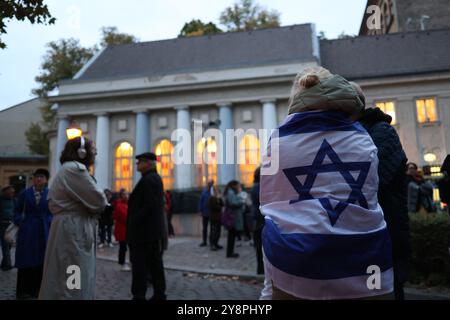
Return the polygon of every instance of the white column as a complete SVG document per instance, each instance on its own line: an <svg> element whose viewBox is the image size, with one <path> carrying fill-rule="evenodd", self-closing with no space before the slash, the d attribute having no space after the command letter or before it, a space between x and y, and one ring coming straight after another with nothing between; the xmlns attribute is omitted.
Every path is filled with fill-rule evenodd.
<svg viewBox="0 0 450 320"><path fill-rule="evenodd" d="M61 166L59 159L67 141L67 137L66 130L69 126L69 120L67 116L58 116L58 124L57 139L56 150L53 156L54 156L54 167L56 171L56 172L52 173L52 177L53 176L57 173Z"/></svg>
<svg viewBox="0 0 450 320"><path fill-rule="evenodd" d="M140 110L136 112L136 132L135 141L134 156L147 152L151 152L150 147L151 149L150 142L150 124L148 112L147 110ZM137 184L141 176L137 169L135 164L133 164L133 181L135 186Z"/></svg>
<svg viewBox="0 0 450 320"><path fill-rule="evenodd" d="M274 99L272 100L261 100L262 106L262 110L263 118L262 116L263 125L263 129L264 129L268 130L265 141L261 141L261 149L265 149L267 148L268 138L269 140L271 134L271 130L276 129L278 125L277 117L276 102Z"/></svg>
<svg viewBox="0 0 450 320"><path fill-rule="evenodd" d="M227 164L227 154L230 158L231 155L235 159L236 157L234 156L236 148L231 140L227 144L226 129L233 129L233 112L231 103L227 103L218 105L219 109L219 116L220 124L219 128L221 132L223 137L223 144L218 146L219 155L218 159L222 159L223 163L218 165L219 181L219 185L224 185L235 178L236 167L235 163L231 164Z"/></svg>
<svg viewBox="0 0 450 320"><path fill-rule="evenodd" d="M192 164L175 164L175 184L177 189L184 189L191 188L192 186L191 172ZM174 108L177 110L177 129L184 129L190 131L191 123L189 111L188 106L182 106ZM180 157L180 153L176 152L174 154L175 157ZM178 143L180 135L177 135L177 143ZM188 141L191 146L191 139ZM188 151L192 153L192 148ZM187 138L185 135L183 138Z"/></svg>
<svg viewBox="0 0 450 320"><path fill-rule="evenodd" d="M101 114L96 114L97 118L96 139L97 154L95 162L95 176L97 183L100 188L110 188L110 181L109 177L110 167L110 160L113 156L110 152L110 129L109 116L105 113L99 113Z"/></svg>

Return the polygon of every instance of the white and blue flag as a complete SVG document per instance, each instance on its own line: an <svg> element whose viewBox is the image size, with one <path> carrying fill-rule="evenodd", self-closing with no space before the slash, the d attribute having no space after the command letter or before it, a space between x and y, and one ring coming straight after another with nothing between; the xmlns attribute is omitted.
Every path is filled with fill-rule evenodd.
<svg viewBox="0 0 450 320"><path fill-rule="evenodd" d="M266 272L277 288L294 296L305 299L345 299L369 297L393 292L393 277L391 243L382 210L377 201L378 179L378 164L377 149L365 129L357 122L352 121L342 113L333 111L313 111L292 114L287 117L278 129L278 133L271 136L268 151L276 144L280 154L271 154L263 160L260 197L261 211L266 220L263 235L263 248ZM274 175L264 175L264 167L271 167L273 161L279 161L279 169ZM379 285L371 285L373 270L379 270Z"/></svg>

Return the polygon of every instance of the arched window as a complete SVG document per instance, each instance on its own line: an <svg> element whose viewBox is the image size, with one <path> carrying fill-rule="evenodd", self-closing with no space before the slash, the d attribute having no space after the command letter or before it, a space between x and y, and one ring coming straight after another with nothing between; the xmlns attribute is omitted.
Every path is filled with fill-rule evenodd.
<svg viewBox="0 0 450 320"><path fill-rule="evenodd" d="M198 187L206 186L207 182L212 180L217 184L217 147L215 139L211 137L206 138L204 136L197 144L196 156L197 158L197 166L196 183Z"/></svg>
<svg viewBox="0 0 450 320"><path fill-rule="evenodd" d="M121 142L115 151L114 170L114 180L113 184L115 192L123 188L129 192L131 192L132 187L133 173L133 148L130 143L126 142Z"/></svg>
<svg viewBox="0 0 450 320"><path fill-rule="evenodd" d="M249 188L253 183L253 174L256 169L260 164L260 141L256 136L251 134L246 134L241 140L239 144L239 150L238 159L240 182Z"/></svg>
<svg viewBox="0 0 450 320"><path fill-rule="evenodd" d="M163 185L165 190L172 189L174 181L174 164L172 158L174 150L173 144L169 141L171 140L164 139L157 145L155 149L155 154L158 156L157 169L158 174L162 177Z"/></svg>

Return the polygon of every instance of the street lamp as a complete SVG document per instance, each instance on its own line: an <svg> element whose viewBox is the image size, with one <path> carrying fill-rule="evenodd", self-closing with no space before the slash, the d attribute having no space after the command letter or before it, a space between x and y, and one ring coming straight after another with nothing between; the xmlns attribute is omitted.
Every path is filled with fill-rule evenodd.
<svg viewBox="0 0 450 320"><path fill-rule="evenodd" d="M430 165L436 161L437 159L437 158L436 154L432 153L433 152L429 152L425 154L424 155L424 160Z"/></svg>
<svg viewBox="0 0 450 320"><path fill-rule="evenodd" d="M80 128L74 123L73 123L66 129L66 133L68 140L71 140L78 137L81 137L83 132L82 132L81 128Z"/></svg>

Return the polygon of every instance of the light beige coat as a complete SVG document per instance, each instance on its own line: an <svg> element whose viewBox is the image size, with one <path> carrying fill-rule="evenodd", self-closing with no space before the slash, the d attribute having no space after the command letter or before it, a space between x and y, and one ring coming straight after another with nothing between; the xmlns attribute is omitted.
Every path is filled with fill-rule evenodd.
<svg viewBox="0 0 450 320"><path fill-rule="evenodd" d="M95 240L98 215L103 211L107 203L104 193L96 184L94 180L89 174L87 168L81 163L73 161L64 163L51 184L48 195L50 211L54 214L50 230L44 264L44 269L39 298L44 300L65 299L85 300L84 299L95 299L95 251L96 245ZM74 271L67 272L70 266L78 266L80 271L80 289L70 288L70 284L76 284L76 278L70 276L75 275Z"/></svg>

